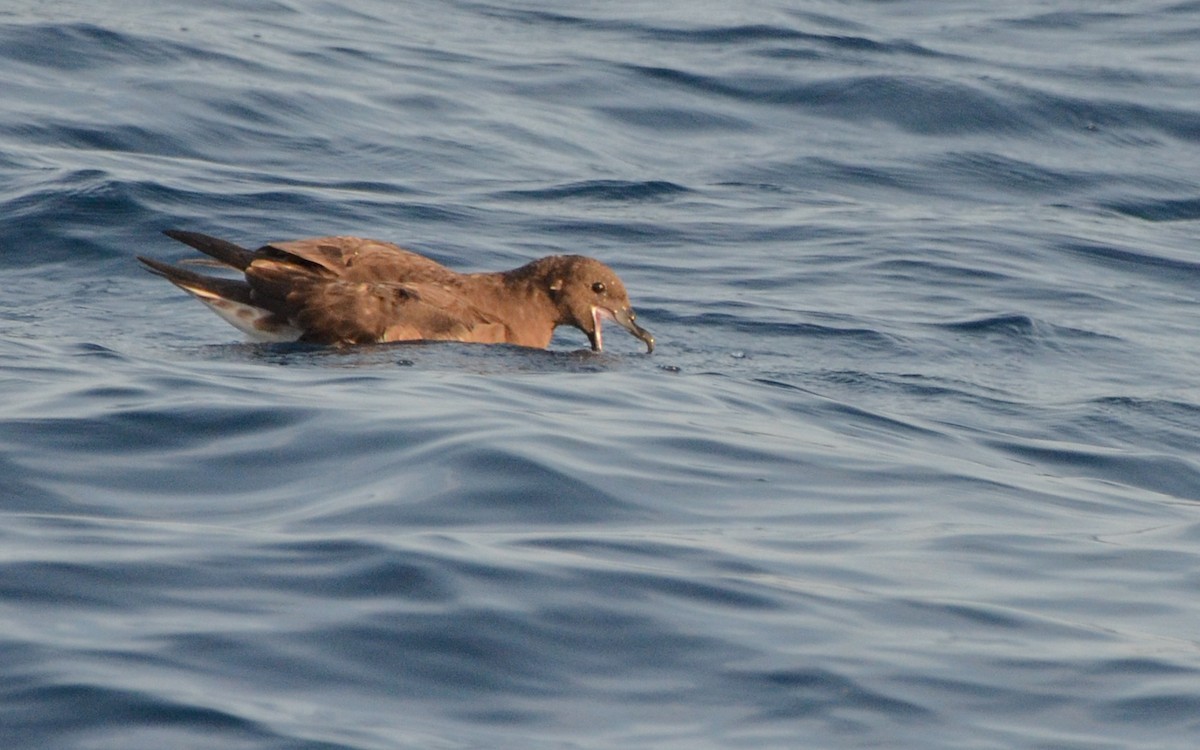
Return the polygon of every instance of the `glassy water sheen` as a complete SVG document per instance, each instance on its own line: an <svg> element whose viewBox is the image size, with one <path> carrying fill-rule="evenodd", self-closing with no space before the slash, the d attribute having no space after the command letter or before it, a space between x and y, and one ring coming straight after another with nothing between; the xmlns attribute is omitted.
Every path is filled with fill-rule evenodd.
<svg viewBox="0 0 1200 750"><path fill-rule="evenodd" d="M0 11L0 731L2 748L339 748L1195 748L1200 742L1200 38L1200 2L625 2L320 0L92 3L15 0ZM617 268L660 348L652 355L617 329L596 356L576 330L559 334L549 352L447 344L330 349L250 344L199 304L136 267L135 252L176 260L188 252L158 233L171 226L210 232L247 244L327 233L395 240L459 269L504 269L555 251L594 254Z"/></svg>

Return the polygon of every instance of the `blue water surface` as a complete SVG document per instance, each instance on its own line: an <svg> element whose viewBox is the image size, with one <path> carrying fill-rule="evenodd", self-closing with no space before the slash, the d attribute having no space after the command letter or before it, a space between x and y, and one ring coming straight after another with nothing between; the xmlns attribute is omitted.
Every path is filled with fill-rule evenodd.
<svg viewBox="0 0 1200 750"><path fill-rule="evenodd" d="M1200 737L1200 2L625 2L320 0L82 3L15 0L0 12L0 748L62 749L719 748L1197 748ZM177 226L249 244L348 233L395 241L460 270L504 270L549 253L588 253L616 267L659 346L653 354L615 328L595 355L579 331L561 330L548 351L452 344L400 344L349 349L253 344L177 289L138 269L135 253L176 261L190 252L159 233Z"/></svg>

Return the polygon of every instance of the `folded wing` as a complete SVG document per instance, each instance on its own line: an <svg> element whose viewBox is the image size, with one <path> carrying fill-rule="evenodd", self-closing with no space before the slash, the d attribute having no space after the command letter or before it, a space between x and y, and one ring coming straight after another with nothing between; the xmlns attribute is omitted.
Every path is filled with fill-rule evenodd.
<svg viewBox="0 0 1200 750"><path fill-rule="evenodd" d="M451 287L432 281L392 281L399 269L385 265L386 255L364 254L374 264L370 272L358 266L356 256L333 254L334 245L305 247L301 263L289 258L258 258L245 271L255 297L267 308L278 310L303 332L301 340L317 343L344 344L414 340L451 340L486 343L506 342L506 327L467 301Z"/></svg>

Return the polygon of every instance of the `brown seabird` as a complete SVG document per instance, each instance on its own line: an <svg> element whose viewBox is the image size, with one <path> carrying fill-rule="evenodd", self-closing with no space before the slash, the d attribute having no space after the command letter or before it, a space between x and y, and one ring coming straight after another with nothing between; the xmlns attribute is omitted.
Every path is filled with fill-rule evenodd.
<svg viewBox="0 0 1200 750"><path fill-rule="evenodd" d="M648 353L654 350L654 337L638 324L623 283L609 267L595 259L577 255L548 256L509 271L459 274L428 258L386 242L345 236L274 242L253 250L197 232L168 230L164 233L245 274L244 280L209 276L141 256L137 257L146 267L199 299L232 325L259 341L299 341L338 345L402 341L441 340L482 343L505 343L545 349L558 325L572 325L585 332L594 351L602 351L601 320L611 319L646 344Z"/></svg>

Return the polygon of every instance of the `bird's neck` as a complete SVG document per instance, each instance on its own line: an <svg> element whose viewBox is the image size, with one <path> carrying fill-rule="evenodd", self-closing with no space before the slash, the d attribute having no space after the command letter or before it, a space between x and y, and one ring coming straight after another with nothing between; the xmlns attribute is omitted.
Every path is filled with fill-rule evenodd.
<svg viewBox="0 0 1200 750"><path fill-rule="evenodd" d="M510 332L509 343L540 348L548 347L555 328L564 321L559 308L552 297L550 288L554 272L551 264L542 263L543 259L512 270L504 272L471 274L466 277L465 285L473 287L473 297L485 311L507 326Z"/></svg>

